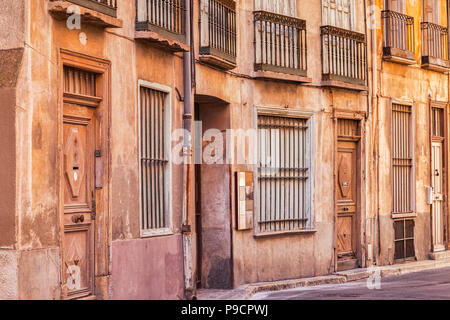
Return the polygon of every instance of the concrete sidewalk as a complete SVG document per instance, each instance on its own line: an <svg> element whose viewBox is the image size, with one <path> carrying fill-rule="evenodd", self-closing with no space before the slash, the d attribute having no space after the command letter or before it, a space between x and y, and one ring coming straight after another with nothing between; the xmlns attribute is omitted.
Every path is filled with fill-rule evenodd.
<svg viewBox="0 0 450 320"><path fill-rule="evenodd" d="M382 277L387 277L428 270L450 267L450 258L438 260L428 260L385 266L351 270L339 272L331 275L297 279L271 282L255 283L241 286L232 290L204 289L197 290L197 300L246 300L251 298L254 294L262 292L283 290L303 287L307 287L328 284L338 284L365 279L376 273L378 275Z"/></svg>

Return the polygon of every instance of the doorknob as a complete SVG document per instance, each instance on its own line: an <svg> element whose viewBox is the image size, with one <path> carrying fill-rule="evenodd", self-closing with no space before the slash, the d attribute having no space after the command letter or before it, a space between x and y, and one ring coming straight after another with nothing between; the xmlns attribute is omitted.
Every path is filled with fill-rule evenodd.
<svg viewBox="0 0 450 320"><path fill-rule="evenodd" d="M79 223L79 222L83 223L84 221L84 215L80 214L76 214L72 216L72 219L73 223Z"/></svg>

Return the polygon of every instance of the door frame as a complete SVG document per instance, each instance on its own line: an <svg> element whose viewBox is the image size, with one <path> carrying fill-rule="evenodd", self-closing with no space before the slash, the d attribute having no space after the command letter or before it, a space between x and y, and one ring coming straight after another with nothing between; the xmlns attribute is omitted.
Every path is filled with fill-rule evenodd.
<svg viewBox="0 0 450 320"><path fill-rule="evenodd" d="M450 190L450 185L448 179L448 170L449 166L448 153L448 139L449 135L448 120L448 104L445 102L434 101L430 99L429 102L428 115L429 113L429 135L430 151L429 155L430 171L430 186L432 186L432 172L431 168L432 162L432 143L437 140L433 140L432 131L432 118L431 116L433 108L439 108L443 110L444 122L443 124L444 128L444 139L442 143L442 152L443 160L442 158L443 168L443 188L442 192L444 200L443 202L444 224L444 246L446 250L450 250L450 243L449 238L450 234L448 228L450 222L449 218L448 209L448 190ZM432 217L433 213L432 204L430 207L430 225L431 245L431 249L434 253L434 245L433 224Z"/></svg>
<svg viewBox="0 0 450 320"><path fill-rule="evenodd" d="M366 186L364 182L365 164L365 126L366 112L353 111L338 109L334 109L332 118L334 125L334 149L333 156L334 170L333 189L334 213L333 217L334 231L333 241L334 259L334 271L338 272L338 260L337 245L336 241L338 232L337 227L337 218L338 210L337 201L338 157L337 157L339 137L338 136L338 120L353 120L358 121L360 133L359 139L355 141L357 144L356 158L357 157L357 174L356 178L357 184L357 203L355 228L356 256L360 269L366 267L366 258L371 259L368 255L370 252L366 247L366 241L370 238L371 231L366 232L366 197L364 196L366 191Z"/></svg>
<svg viewBox="0 0 450 320"><path fill-rule="evenodd" d="M98 95L102 97L96 108L98 128L95 133L99 135L99 144L96 148L100 148L102 155L102 176L101 201L98 201L98 190L95 191L97 215L93 228L95 249L98 249L97 240L100 244L101 250L94 250L92 259L93 281L93 294L96 298L103 299L108 298L109 282L108 278L111 273L111 263L110 259L112 227L110 221L110 201L111 187L110 183L111 161L110 147L111 109L111 65L110 61L60 48L58 48L58 75L57 140L58 152L56 168L58 176L57 194L58 200L59 228L60 263L62 262L64 250L63 246L64 230L64 182L62 178L63 174L64 118L64 66L68 66L99 74L97 85ZM61 263L60 269L61 273L60 291L63 299L62 292L64 267ZM103 216L100 224L99 213ZM102 239L97 239L100 233Z"/></svg>

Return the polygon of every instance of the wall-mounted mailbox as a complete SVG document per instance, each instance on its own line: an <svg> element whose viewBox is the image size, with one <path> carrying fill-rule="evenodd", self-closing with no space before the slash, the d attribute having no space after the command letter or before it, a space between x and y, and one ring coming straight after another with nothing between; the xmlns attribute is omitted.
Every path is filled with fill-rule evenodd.
<svg viewBox="0 0 450 320"><path fill-rule="evenodd" d="M237 230L248 230L253 228L254 201L254 185L253 172L236 172L237 200L237 217L236 222Z"/></svg>

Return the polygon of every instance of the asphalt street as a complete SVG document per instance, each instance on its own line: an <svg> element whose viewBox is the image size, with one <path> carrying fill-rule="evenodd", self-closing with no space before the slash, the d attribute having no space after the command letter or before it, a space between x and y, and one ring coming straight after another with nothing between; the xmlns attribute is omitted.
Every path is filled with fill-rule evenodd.
<svg viewBox="0 0 450 320"><path fill-rule="evenodd" d="M373 277L370 281L365 280L340 284L324 285L271 292L259 293L252 297L252 300L376 300L406 299L409 300L435 300L450 299L450 268L437 269L412 273L399 276L392 276L379 279L378 284Z"/></svg>

